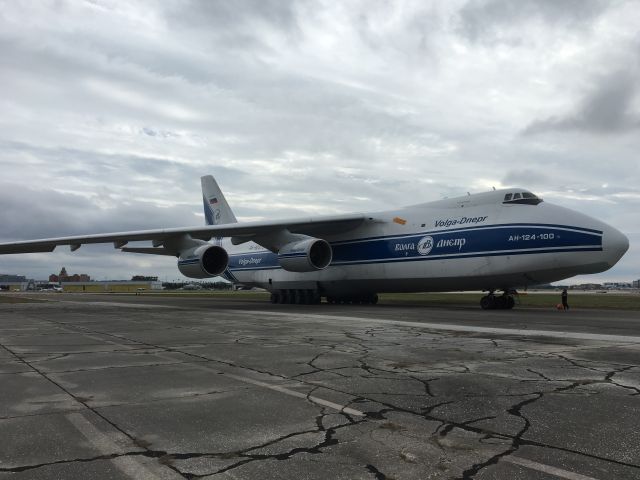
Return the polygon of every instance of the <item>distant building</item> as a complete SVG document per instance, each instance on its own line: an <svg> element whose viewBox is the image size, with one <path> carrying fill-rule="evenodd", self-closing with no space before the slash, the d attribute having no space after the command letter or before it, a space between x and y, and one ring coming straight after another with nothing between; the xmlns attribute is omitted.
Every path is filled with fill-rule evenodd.
<svg viewBox="0 0 640 480"><path fill-rule="evenodd" d="M69 275L67 272L65 267L63 267L59 274L51 274L49 277L49 282L87 282L91 281L90 276L86 274L77 274Z"/></svg>
<svg viewBox="0 0 640 480"><path fill-rule="evenodd" d="M62 292L89 293L137 293L143 291L155 291L162 290L162 283L157 281L90 281L86 282L78 281L61 282Z"/></svg>
<svg viewBox="0 0 640 480"><path fill-rule="evenodd" d="M603 284L593 283L583 283L585 284L580 284L572 286L571 288L581 290L599 290L603 288Z"/></svg>
<svg viewBox="0 0 640 480"><path fill-rule="evenodd" d="M640 288L640 279L636 280L632 282L633 288Z"/></svg>
<svg viewBox="0 0 640 480"><path fill-rule="evenodd" d="M0 291L17 291L15 290L25 291L29 289L31 285L35 285L34 284L33 280L28 279L24 276L20 275L8 274L0 274Z"/></svg>
<svg viewBox="0 0 640 480"><path fill-rule="evenodd" d="M0 274L0 283L20 283L25 282L27 281L26 277L21 275L5 274Z"/></svg>
<svg viewBox="0 0 640 480"><path fill-rule="evenodd" d="M602 285L607 289L625 289L632 288L632 283L628 282L606 282Z"/></svg>

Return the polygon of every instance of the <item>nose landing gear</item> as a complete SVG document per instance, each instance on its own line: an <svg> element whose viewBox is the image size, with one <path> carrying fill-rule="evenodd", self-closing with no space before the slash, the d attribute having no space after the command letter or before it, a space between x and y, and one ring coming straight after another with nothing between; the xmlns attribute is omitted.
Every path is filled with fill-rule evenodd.
<svg viewBox="0 0 640 480"><path fill-rule="evenodd" d="M513 294L516 291L510 290L506 290L504 294L499 296L494 295L494 291L492 291L487 295L481 298L480 303L481 308L485 310L492 309L512 309L515 304L515 300Z"/></svg>

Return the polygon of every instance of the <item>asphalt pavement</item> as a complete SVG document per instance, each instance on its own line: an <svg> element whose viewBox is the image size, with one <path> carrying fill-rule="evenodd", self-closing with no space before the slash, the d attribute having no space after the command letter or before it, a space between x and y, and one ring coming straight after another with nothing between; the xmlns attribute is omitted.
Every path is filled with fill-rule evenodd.
<svg viewBox="0 0 640 480"><path fill-rule="evenodd" d="M470 307L441 308L409 306L272 305L267 302L187 297L106 295L41 294L37 303L0 305L0 478L166 479L199 478L226 479L286 478L323 479L554 479L589 480L640 479L640 314L624 311L515 309L511 311L484 311Z"/></svg>

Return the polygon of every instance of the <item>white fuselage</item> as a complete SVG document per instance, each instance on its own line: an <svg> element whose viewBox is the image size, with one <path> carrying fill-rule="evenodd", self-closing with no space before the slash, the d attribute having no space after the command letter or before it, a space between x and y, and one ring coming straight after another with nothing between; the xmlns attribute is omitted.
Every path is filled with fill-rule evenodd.
<svg viewBox="0 0 640 480"><path fill-rule="evenodd" d="M628 248L628 241L622 233L607 224L578 212L544 202L537 204L503 204L504 191L497 191L412 206L394 211L372 213L361 226L344 234L324 237L331 245L334 254L331 264L324 270L300 273L284 270L278 265L277 255L254 243L233 246L227 239L218 242L229 252L229 264L224 276L231 281L272 290L283 289L318 289L328 295L354 295L366 293L465 290L501 290L557 281L579 274L597 273L608 269L616 263Z"/></svg>

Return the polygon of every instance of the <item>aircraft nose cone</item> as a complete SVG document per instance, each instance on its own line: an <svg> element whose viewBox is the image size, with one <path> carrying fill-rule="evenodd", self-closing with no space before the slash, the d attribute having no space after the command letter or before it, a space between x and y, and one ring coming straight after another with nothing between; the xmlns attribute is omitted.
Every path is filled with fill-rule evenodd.
<svg viewBox="0 0 640 480"><path fill-rule="evenodd" d="M604 231L603 240L603 250L606 255L608 264L612 266L616 264L629 248L629 240L623 233L613 227L609 227Z"/></svg>

